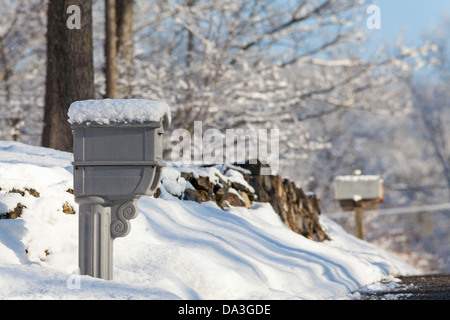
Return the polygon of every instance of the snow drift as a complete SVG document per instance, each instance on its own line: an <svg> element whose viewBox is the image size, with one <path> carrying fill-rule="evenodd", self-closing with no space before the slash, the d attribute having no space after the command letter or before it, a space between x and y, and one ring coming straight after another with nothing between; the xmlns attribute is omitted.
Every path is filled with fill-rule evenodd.
<svg viewBox="0 0 450 320"><path fill-rule="evenodd" d="M14 220L0 219L0 299L344 299L354 297L353 293L359 288L399 274L404 275L418 273L415 269L392 255L346 233L335 223L323 216L321 222L328 231L332 240L320 243L309 240L289 230L281 221L269 204L255 202L252 209L234 207L224 211L213 202L199 203L178 200L162 187L160 198L142 197L138 203L140 214L131 224L131 233L125 238L116 240L114 244L114 281L106 281L77 275L78 216L63 213L63 204L77 208L70 190L72 186L71 154L12 142L0 142L0 214L13 210L19 202L23 207L20 217ZM166 181L178 176L170 169L172 174L163 175ZM40 196L32 195L28 190L33 188ZM23 193L11 192L14 188Z"/></svg>

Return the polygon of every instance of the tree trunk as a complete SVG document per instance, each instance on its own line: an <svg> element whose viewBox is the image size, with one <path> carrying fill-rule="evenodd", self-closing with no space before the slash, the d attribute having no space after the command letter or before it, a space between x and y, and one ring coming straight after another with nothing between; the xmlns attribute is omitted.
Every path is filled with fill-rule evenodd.
<svg viewBox="0 0 450 320"><path fill-rule="evenodd" d="M105 0L105 23L106 21L105 29L106 33L105 44L106 75L106 97L108 98L115 99L117 95L117 73L116 60L117 56L116 35L116 0Z"/></svg>
<svg viewBox="0 0 450 320"><path fill-rule="evenodd" d="M122 80L118 89L118 93L125 98L131 98L132 94L132 80L134 76L133 68L134 50L134 45L133 38L134 32L133 27L134 17L133 13L134 7L134 0L123 0L119 1L116 1L116 24L117 28L116 32L117 38L117 50L118 78Z"/></svg>
<svg viewBox="0 0 450 320"><path fill-rule="evenodd" d="M187 46L186 55L186 65L187 69L189 69L193 60L194 48L194 34L189 30L187 30L188 34ZM196 2L196 0L185 0L185 5L190 8L194 6Z"/></svg>
<svg viewBox="0 0 450 320"><path fill-rule="evenodd" d="M72 133L67 114L71 103L81 100L93 99L95 95L94 82L93 53L92 26L92 2L84 0L74 0L68 1L55 0L49 1L48 8L47 53L47 69L45 103L44 128L41 142L43 146L65 151L72 151L73 145ZM67 21L71 14L66 13L69 5L76 5L80 10L81 29L68 29Z"/></svg>
<svg viewBox="0 0 450 320"><path fill-rule="evenodd" d="M3 40L0 36L0 63L3 67L3 69L0 73L0 81L4 82L5 86L6 98L6 102L10 103L11 97L11 93L10 78L12 74L12 70L9 67L8 59L7 58L6 53L6 49L3 43Z"/></svg>

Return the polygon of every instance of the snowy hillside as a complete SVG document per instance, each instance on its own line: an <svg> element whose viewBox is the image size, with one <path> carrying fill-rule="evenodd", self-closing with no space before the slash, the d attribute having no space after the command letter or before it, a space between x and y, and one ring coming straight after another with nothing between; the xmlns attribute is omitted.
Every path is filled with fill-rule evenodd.
<svg viewBox="0 0 450 320"><path fill-rule="evenodd" d="M138 203L140 213L137 219L131 221L131 233L125 238L116 240L114 244L114 281L109 281L77 276L78 216L65 214L63 208L77 208L70 190L72 186L71 154L12 142L0 142L0 215L21 210L19 219L0 219L0 299L342 299L355 297L352 293L360 287L400 274L404 275L416 273L415 269L387 253L344 232L337 224L323 217L322 222L328 230L332 240L321 243L311 241L289 230L268 204L255 203L252 209L232 208L226 211L219 209L213 201L201 204L178 200L163 189L160 198L142 197ZM169 174L164 179L176 179L177 175Z"/></svg>

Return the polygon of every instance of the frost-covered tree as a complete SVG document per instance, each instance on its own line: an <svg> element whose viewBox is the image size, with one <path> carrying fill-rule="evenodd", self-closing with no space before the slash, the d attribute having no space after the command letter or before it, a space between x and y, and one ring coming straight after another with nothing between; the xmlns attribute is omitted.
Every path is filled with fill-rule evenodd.
<svg viewBox="0 0 450 320"><path fill-rule="evenodd" d="M165 100L171 104L174 116L173 127L191 129L195 120L205 120L205 126L221 129L230 128L279 128L281 132L281 153L286 160L300 159L312 144L316 148L330 138L310 134L309 122L344 110L358 110L383 114L400 113L405 107L403 99L391 99L397 92L392 93L388 88L410 74L422 62L421 57L427 52L427 48L412 49L400 46L390 52L381 50L369 59L360 54L359 49L364 40L366 10L370 2L357 0L343 1L267 1L259 0L247 1L228 0L224 1L137 1L136 33L137 55L135 62L136 74L133 90L134 95Z"/></svg>
<svg viewBox="0 0 450 320"><path fill-rule="evenodd" d="M46 6L43 1L33 0L3 0L2 4L0 20L0 139L23 141L37 144L40 140L43 99L45 76L45 30L46 19L45 10Z"/></svg>
<svg viewBox="0 0 450 320"><path fill-rule="evenodd" d="M430 174L436 177L436 184L445 184L448 191L448 196L450 196L450 105L450 94L448 91L448 84L450 80L450 42L448 41L450 24L450 18L446 18L441 27L436 29L429 37L435 42L438 49L432 57L434 64L426 72L413 78L411 82L411 87L414 97L414 109L423 138L426 142L437 165Z"/></svg>
<svg viewBox="0 0 450 320"><path fill-rule="evenodd" d="M203 129L253 128L280 128L280 152L284 174L302 183L311 183L311 187L327 185L335 171L342 171L353 163L363 161L360 153L355 151L362 138L354 136L347 130L358 114L397 115L403 114L409 106L400 81L422 64L429 47L413 49L407 48L400 43L389 50L381 50L369 57L360 52L365 40L367 8L372 1L300 0L273 1L263 0L240 1L236 0L213 1L207 0L116 1L117 22L118 70L118 98L143 98L163 100L171 105L173 116L172 129L185 128L191 130L195 120L204 120ZM104 55L105 29L104 0L93 1L94 46L96 99L105 97ZM34 94L42 96L42 91L33 90ZM14 5L20 1L9 1ZM17 83L25 83L21 78Z"/></svg>

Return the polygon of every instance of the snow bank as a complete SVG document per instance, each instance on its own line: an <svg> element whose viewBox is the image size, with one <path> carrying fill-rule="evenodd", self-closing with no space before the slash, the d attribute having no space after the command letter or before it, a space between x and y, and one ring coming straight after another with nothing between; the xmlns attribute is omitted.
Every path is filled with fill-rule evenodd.
<svg viewBox="0 0 450 320"><path fill-rule="evenodd" d="M201 204L178 200L163 188L161 198L143 197L138 202L140 213L137 219L133 220L130 234L125 238L117 239L114 244L114 281L106 281L76 275L78 215L67 215L62 212L62 204L66 202L75 207L73 197L68 191L72 185L71 154L12 142L0 142L0 209L11 208L17 200L26 206L20 218L15 220L0 220L0 299L333 299L352 298L355 290L397 274L412 274L418 272L410 266L389 254L344 232L339 226L326 218L321 218L333 240L322 243L313 242L289 230L268 204L256 203L252 209L234 208L224 211L211 202ZM176 191L186 187L175 167L164 169L163 183ZM27 193L20 195L7 192L12 188L33 188L40 192L39 198Z"/></svg>
<svg viewBox="0 0 450 320"><path fill-rule="evenodd" d="M139 123L159 121L166 116L170 124L171 118L170 107L164 102L152 100L134 99L106 99L102 100L88 100L75 102L70 106L68 114L70 124L94 123L107 125L113 123L126 123L135 122Z"/></svg>

